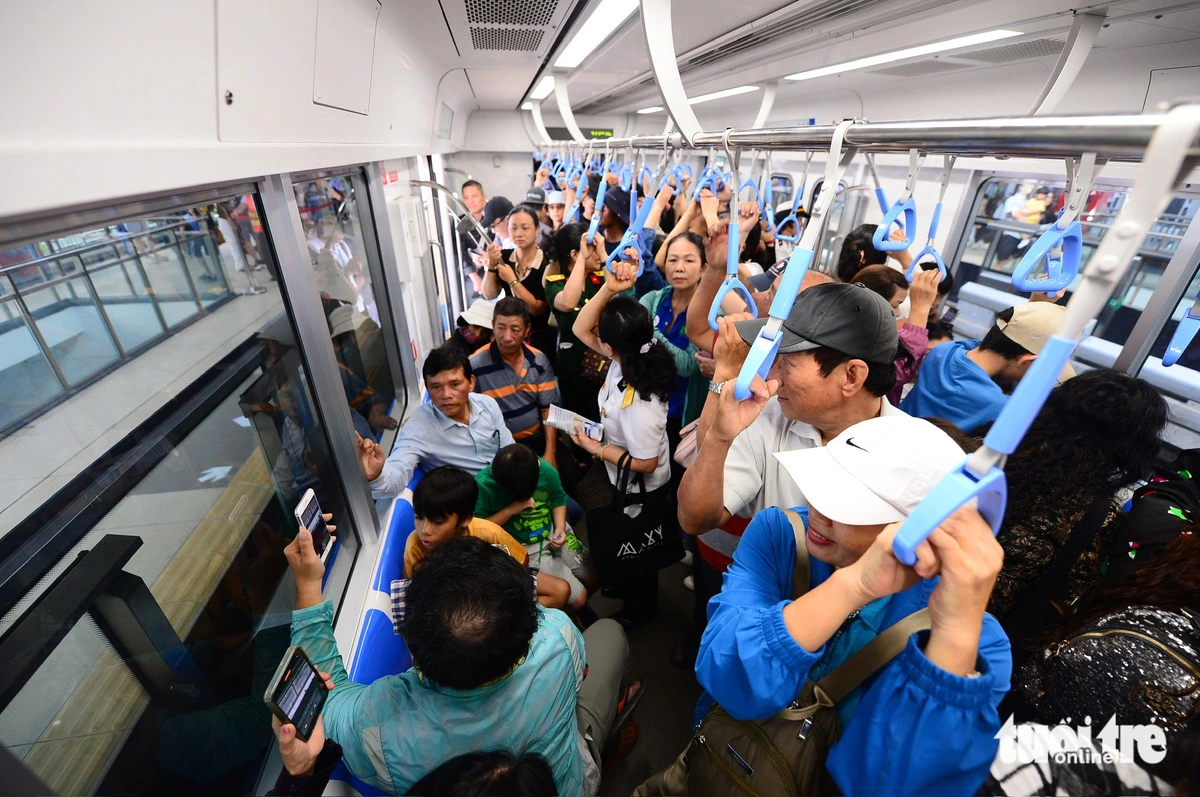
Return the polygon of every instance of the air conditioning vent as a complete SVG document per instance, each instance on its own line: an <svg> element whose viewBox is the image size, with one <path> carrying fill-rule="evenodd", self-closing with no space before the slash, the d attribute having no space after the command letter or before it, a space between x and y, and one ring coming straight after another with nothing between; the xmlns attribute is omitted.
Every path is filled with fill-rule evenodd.
<svg viewBox="0 0 1200 797"><path fill-rule="evenodd" d="M529 26L545 26L550 24L558 5L559 0L525 0L519 3L508 0L466 0L467 22L474 24L499 24Z"/></svg>
<svg viewBox="0 0 1200 797"><path fill-rule="evenodd" d="M945 61L931 59L925 61L921 61L873 70L870 72L877 74L903 78L914 78L940 74L947 72L969 68L968 65L951 63Z"/></svg>
<svg viewBox="0 0 1200 797"><path fill-rule="evenodd" d="M993 64L1001 64L1023 60L1046 57L1057 57L1061 52L1064 46L1064 42L1055 39L1043 38L1009 44L972 52L953 55L956 59Z"/></svg>
<svg viewBox="0 0 1200 797"><path fill-rule="evenodd" d="M539 48L545 32L540 29L496 28L471 26L470 30L473 49L478 50L518 51L536 52Z"/></svg>

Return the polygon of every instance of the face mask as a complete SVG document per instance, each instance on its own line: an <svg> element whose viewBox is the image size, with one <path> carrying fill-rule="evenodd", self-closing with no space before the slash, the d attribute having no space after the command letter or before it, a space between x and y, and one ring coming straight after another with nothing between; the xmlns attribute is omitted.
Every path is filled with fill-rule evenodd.
<svg viewBox="0 0 1200 797"><path fill-rule="evenodd" d="M480 342L481 336L472 331L469 326L460 327L460 333L466 342L470 344L475 344Z"/></svg>
<svg viewBox="0 0 1200 797"><path fill-rule="evenodd" d="M895 311L896 319L907 319L910 313L911 305L909 296L907 296L901 303Z"/></svg>
<svg viewBox="0 0 1200 797"><path fill-rule="evenodd" d="M795 247L795 242L790 242L776 239L775 248L777 261L785 261L789 258Z"/></svg>

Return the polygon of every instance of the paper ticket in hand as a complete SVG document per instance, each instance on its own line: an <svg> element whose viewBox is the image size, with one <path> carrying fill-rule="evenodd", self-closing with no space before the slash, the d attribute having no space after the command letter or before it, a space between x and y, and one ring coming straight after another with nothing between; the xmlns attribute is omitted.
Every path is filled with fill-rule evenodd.
<svg viewBox="0 0 1200 797"><path fill-rule="evenodd" d="M552 404L549 408L549 413L545 423L552 427L568 433L575 433L577 424L582 427L586 436L598 441L602 439L603 433L603 428L601 424Z"/></svg>

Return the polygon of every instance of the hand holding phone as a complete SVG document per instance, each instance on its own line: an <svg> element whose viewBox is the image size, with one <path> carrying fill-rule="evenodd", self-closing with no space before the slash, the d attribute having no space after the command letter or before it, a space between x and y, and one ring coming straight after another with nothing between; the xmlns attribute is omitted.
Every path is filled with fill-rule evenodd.
<svg viewBox="0 0 1200 797"><path fill-rule="evenodd" d="M264 695L264 701L281 725L293 725L296 739L308 742L313 736L330 687L325 676L319 672L300 646L294 645L287 650ZM281 735L281 743L285 740Z"/></svg>
<svg viewBox="0 0 1200 797"><path fill-rule="evenodd" d="M304 494L295 509L295 515L298 523L309 531L312 537L314 550L322 562L326 561L332 548L332 536L330 527L326 525L326 520L317 501L314 491L310 488Z"/></svg>

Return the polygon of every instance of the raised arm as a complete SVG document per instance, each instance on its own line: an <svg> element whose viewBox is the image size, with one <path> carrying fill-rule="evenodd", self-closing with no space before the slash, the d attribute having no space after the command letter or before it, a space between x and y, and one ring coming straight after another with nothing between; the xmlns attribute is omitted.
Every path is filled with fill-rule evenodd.
<svg viewBox="0 0 1200 797"><path fill-rule="evenodd" d="M586 286L587 264L591 246L587 240L586 232L581 237L578 250L573 268L562 290L555 296L554 303L555 308L562 312L571 312L578 305ZM595 245L601 246L601 235L597 231Z"/></svg>
<svg viewBox="0 0 1200 797"><path fill-rule="evenodd" d="M572 327L573 332L579 340L596 352L604 354L599 339L594 331L604 307L612 297L633 287L636 281L636 272L638 256L636 247L630 247L625 250L625 260L621 260L616 263L617 272L605 269L605 283L600 290L580 311Z"/></svg>

